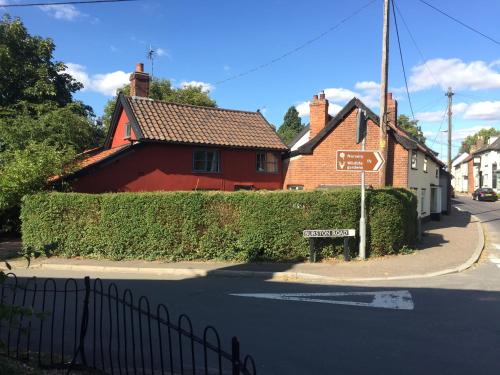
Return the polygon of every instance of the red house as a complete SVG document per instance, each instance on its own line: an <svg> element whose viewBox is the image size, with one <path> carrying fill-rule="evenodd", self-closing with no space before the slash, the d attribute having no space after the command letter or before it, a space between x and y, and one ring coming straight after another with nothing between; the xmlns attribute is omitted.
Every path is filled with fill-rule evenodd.
<svg viewBox="0 0 500 375"><path fill-rule="evenodd" d="M105 143L103 147L86 153L77 170L63 179L71 183L74 191L87 193L192 190L217 190L232 191L242 189L281 189L283 185L282 154L287 148L278 137L274 129L259 112L251 112L176 104L149 99L149 75L143 72L143 64L137 64L136 72L131 75L131 96L119 95Z"/></svg>

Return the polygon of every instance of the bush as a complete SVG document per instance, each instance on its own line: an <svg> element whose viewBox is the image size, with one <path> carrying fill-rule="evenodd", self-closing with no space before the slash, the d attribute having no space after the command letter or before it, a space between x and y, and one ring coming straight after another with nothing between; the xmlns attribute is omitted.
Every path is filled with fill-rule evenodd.
<svg viewBox="0 0 500 375"><path fill-rule="evenodd" d="M169 261L184 260L292 261L307 259L309 252L308 240L302 237L303 229L338 228L358 228L360 211L360 193L356 188L330 191L298 192L185 192L90 194L68 193L42 193L24 197L21 214L24 247L39 248L51 243L55 255L70 257L78 256L91 258L165 260ZM416 223L416 197L406 190L384 189L369 191L367 195L368 247L374 255L392 254L414 242ZM342 252L342 239L319 242L324 256L335 256ZM357 252L357 246L352 245L353 255Z"/></svg>

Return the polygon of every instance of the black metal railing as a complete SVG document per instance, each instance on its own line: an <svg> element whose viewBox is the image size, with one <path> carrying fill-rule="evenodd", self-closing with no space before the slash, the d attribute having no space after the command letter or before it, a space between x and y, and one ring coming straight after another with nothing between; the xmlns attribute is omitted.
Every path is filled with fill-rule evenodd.
<svg viewBox="0 0 500 375"><path fill-rule="evenodd" d="M22 280L11 273L0 287L0 297L5 305L20 309L18 314L0 323L0 342L4 343L2 354L21 361L36 361L38 366L44 368L81 369L97 370L109 374L208 374L256 375L255 361L249 356L241 357L239 340L233 336L229 352L222 349L220 336L214 327L206 326L201 337L195 335L191 319L183 313L173 322L166 306L160 303L153 311L148 300L144 295L135 300L130 289L125 289L122 294L115 283L104 284L100 279L91 280L88 276L82 280L68 279L64 280L31 278Z"/></svg>

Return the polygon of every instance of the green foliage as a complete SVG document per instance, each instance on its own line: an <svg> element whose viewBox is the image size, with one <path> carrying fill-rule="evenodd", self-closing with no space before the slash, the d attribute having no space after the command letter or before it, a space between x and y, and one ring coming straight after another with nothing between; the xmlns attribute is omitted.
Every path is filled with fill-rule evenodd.
<svg viewBox="0 0 500 375"><path fill-rule="evenodd" d="M208 93L204 91L201 86L187 86L180 88L172 87L171 81L164 79L153 79L150 85L149 97L155 100L159 100L176 103L210 107L216 107L216 103L215 100L211 99ZM116 103L116 96L108 101L104 109L103 122L106 128L109 126ZM117 95L122 92L125 96L130 94L130 85L128 84L117 91Z"/></svg>
<svg viewBox="0 0 500 375"><path fill-rule="evenodd" d="M72 94L84 86L75 80L68 74L64 72L66 67L62 62L52 61L55 44L50 38L45 38L30 35L19 18L12 19L9 15L5 14L0 21L0 108L4 110L8 107L17 105L21 102L36 104L45 103L50 101L62 106L72 102Z"/></svg>
<svg viewBox="0 0 500 375"><path fill-rule="evenodd" d="M397 126L405 131L412 138L420 143L425 144L426 139L422 131L420 126L418 126L418 120L410 120L408 116L401 114L397 120Z"/></svg>
<svg viewBox="0 0 500 375"><path fill-rule="evenodd" d="M70 147L77 152L81 152L87 149L98 146L104 137L103 128L95 125L86 117L81 112L82 108L77 104L71 104L61 108L49 106L42 110L37 114L22 112L15 117L10 117L0 118L0 152L5 152L25 149L27 144L35 142L40 143L44 143L59 150Z"/></svg>
<svg viewBox="0 0 500 375"><path fill-rule="evenodd" d="M54 255L69 257L79 256L88 258L166 260L171 261L184 260L287 261L307 259L309 252L308 240L302 237L303 229L339 228L358 228L360 197L358 189L344 189L332 191L297 192L179 192L102 194L98 195L71 193L42 193L24 197L21 216L24 247L39 249L51 243ZM416 218L416 197L406 190L387 189L368 191L367 205L371 255L382 255L396 253L405 246L411 245L415 238ZM342 252L342 239L321 241L322 256L335 256Z"/></svg>
<svg viewBox="0 0 500 375"><path fill-rule="evenodd" d="M490 137L500 136L500 131L492 127L488 129L484 128L480 130L476 133L472 135L466 137L461 146L459 153L466 152L470 154L471 146L475 145L479 138L483 138L485 144L487 144Z"/></svg>
<svg viewBox="0 0 500 375"><path fill-rule="evenodd" d="M413 245L416 241L417 231L417 199L415 195L407 190L403 189L384 189L375 194L371 193L367 195L367 233L370 246L371 255L378 256L400 253L405 247Z"/></svg>
<svg viewBox="0 0 500 375"><path fill-rule="evenodd" d="M284 117L283 124L279 128L277 132L280 137L285 144L287 144L291 141L304 129L304 125L301 122L297 109L292 105L287 111Z"/></svg>
<svg viewBox="0 0 500 375"><path fill-rule="evenodd" d="M31 142L27 144L25 148L21 150L16 150L8 154L8 158L5 157L6 153L0 153L0 157L4 157L0 165L0 222L3 227L15 225L19 211L19 206L22 196L26 194L32 194L41 190L48 186L48 177L61 174L65 165L73 158L74 154L68 150L59 150L47 144Z"/></svg>

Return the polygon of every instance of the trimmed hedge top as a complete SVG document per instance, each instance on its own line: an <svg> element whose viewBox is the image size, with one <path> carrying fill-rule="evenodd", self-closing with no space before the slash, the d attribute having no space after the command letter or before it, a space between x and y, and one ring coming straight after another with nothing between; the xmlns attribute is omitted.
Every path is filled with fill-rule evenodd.
<svg viewBox="0 0 500 375"><path fill-rule="evenodd" d="M293 192L180 192L91 194L69 193L43 193L24 197L21 211L23 246L38 249L50 244L56 255L70 257L106 258L115 260L130 259L162 260L171 261L182 260L289 261L306 259L309 253L308 240L302 237L303 229L354 228L359 231L360 201L359 189L343 189L331 191ZM414 242L416 225L416 197L405 189L383 189L367 191L367 219L368 249L371 255L393 254ZM324 240L319 243L325 256L334 256L341 253L341 240ZM357 246L351 244L353 255L357 252Z"/></svg>

